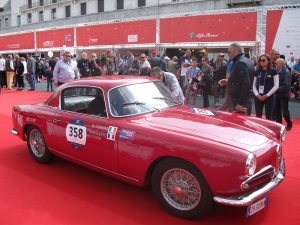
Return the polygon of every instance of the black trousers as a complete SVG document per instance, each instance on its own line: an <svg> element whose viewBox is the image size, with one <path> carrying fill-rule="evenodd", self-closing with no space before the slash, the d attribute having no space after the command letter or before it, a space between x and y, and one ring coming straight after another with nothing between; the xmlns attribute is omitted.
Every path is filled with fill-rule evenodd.
<svg viewBox="0 0 300 225"><path fill-rule="evenodd" d="M23 88L24 86L23 80L23 76L19 75L16 75L17 84L18 88Z"/></svg>
<svg viewBox="0 0 300 225"><path fill-rule="evenodd" d="M292 123L290 117L290 115L288 107L289 98L287 97L276 97L274 110L275 118L276 118L276 122L282 123L282 115L288 125L291 125Z"/></svg>
<svg viewBox="0 0 300 225"><path fill-rule="evenodd" d="M0 71L0 84L3 88L3 86L7 86L6 77L6 71Z"/></svg>
<svg viewBox="0 0 300 225"><path fill-rule="evenodd" d="M209 96L208 98L210 89L209 85L204 85L206 86L200 86L202 90L203 98L203 108L208 108L209 106Z"/></svg>
<svg viewBox="0 0 300 225"><path fill-rule="evenodd" d="M269 97L264 101L261 101L257 99L259 98L255 98L255 105L256 117L257 117L261 118L262 116L263 109L265 106L265 113L266 119L271 120L273 119L273 113L275 101L275 96L273 95Z"/></svg>

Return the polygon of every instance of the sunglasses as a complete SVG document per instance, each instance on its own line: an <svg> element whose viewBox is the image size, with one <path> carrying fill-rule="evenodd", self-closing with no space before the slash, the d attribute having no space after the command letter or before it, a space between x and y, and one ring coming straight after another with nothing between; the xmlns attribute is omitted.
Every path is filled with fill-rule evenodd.
<svg viewBox="0 0 300 225"><path fill-rule="evenodd" d="M268 60L264 59L260 59L259 62L266 62Z"/></svg>
<svg viewBox="0 0 300 225"><path fill-rule="evenodd" d="M65 55L63 56L70 57L71 57L71 55Z"/></svg>

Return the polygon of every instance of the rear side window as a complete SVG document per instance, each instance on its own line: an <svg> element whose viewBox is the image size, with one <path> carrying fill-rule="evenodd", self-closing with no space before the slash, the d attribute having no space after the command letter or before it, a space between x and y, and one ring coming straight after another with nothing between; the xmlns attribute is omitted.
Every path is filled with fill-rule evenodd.
<svg viewBox="0 0 300 225"><path fill-rule="evenodd" d="M61 107L60 105L61 110L87 114L92 115L102 116L106 117L106 110L103 92L102 90L98 88L82 87L73 87L71 88L66 88L66 89L62 91L61 98Z"/></svg>

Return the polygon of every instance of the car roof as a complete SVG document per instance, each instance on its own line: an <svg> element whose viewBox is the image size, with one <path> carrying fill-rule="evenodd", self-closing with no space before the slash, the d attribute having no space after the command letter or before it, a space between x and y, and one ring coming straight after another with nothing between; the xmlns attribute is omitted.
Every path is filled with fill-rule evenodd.
<svg viewBox="0 0 300 225"><path fill-rule="evenodd" d="M77 86L97 86L107 90L112 89L110 88L131 84L133 84L154 81L158 79L146 76L140 76L120 75L110 75L108 76L99 76L84 78L70 82L64 85L64 88L68 87Z"/></svg>

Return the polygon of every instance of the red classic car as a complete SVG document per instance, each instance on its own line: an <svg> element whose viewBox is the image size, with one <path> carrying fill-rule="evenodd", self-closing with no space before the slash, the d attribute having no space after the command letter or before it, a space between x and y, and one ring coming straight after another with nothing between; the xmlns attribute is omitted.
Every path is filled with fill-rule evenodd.
<svg viewBox="0 0 300 225"><path fill-rule="evenodd" d="M268 193L284 179L285 168L281 144L285 137L285 127L280 124L258 118L182 105L178 103L162 82L153 78L132 76L106 76L102 77L82 79L61 86L44 103L32 105L18 105L13 108L12 117L14 126L11 132L27 142L29 150L34 159L41 163L48 163L56 155L116 178L139 186L152 185L153 191L165 209L175 215L187 218L193 218L205 215L210 209L214 201L223 204L238 206L248 206L247 216L250 216L266 206Z"/></svg>

